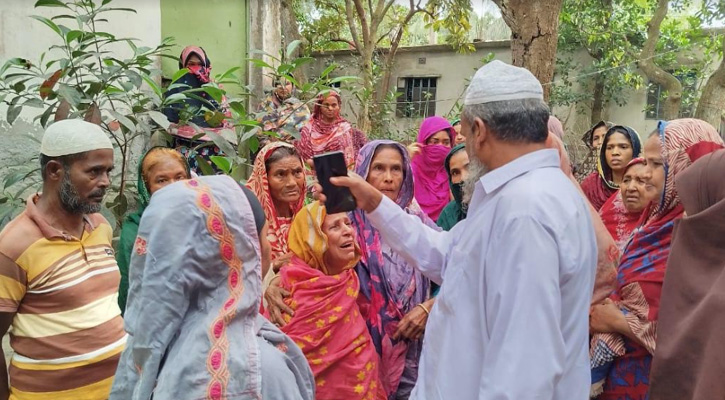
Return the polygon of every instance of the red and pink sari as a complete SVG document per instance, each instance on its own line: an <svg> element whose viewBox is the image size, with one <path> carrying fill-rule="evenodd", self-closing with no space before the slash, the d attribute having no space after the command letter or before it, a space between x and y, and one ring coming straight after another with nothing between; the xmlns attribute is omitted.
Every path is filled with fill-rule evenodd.
<svg viewBox="0 0 725 400"><path fill-rule="evenodd" d="M281 328L302 350L312 369L316 384L316 400L358 399L385 399L379 371L379 358L357 303L360 284L354 268L357 260L341 273L329 276L322 257L327 246L327 239L320 229L326 213L324 207L315 201L301 210L295 218L290 233L290 250L295 254L289 264L280 270L280 286L291 293L285 301L294 310L294 316L285 316L286 324Z"/></svg>

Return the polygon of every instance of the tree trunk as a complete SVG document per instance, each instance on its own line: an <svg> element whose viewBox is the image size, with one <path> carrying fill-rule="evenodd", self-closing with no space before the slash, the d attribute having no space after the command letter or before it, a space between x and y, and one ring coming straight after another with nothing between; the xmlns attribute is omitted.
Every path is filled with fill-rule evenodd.
<svg viewBox="0 0 725 400"><path fill-rule="evenodd" d="M593 91L593 99L591 111L591 116L590 120L592 125L597 123L603 120L604 102L604 88L605 90L604 79L600 76L596 76L595 83Z"/></svg>
<svg viewBox="0 0 725 400"><path fill-rule="evenodd" d="M725 108L725 56L718 67L709 78L703 89L695 114L696 118L701 119L709 123L719 130L722 122ZM725 35L721 37L723 50L725 48Z"/></svg>
<svg viewBox="0 0 725 400"><path fill-rule="evenodd" d="M559 17L562 6L564 0L493 0L500 8L504 20L512 31L512 39L511 44L513 65L523 67L532 72L543 85L545 101L548 101L555 68Z"/></svg>
<svg viewBox="0 0 725 400"><path fill-rule="evenodd" d="M664 106L664 119L669 120L678 118L682 99L682 85L676 77L654 63L655 50L660 34L660 27L668 12L668 0L658 0L658 4L653 15L651 20L648 22L647 37L640 54L639 68L649 80L662 86L667 91L667 97Z"/></svg>
<svg viewBox="0 0 725 400"><path fill-rule="evenodd" d="M291 59L294 59L300 57L303 49L306 44L299 31L299 26L296 19L292 5L293 0L281 0L280 21L282 32L284 49L290 43L296 40L302 41L301 45L291 54L286 55ZM307 77L303 67L294 72L295 79L301 84L307 83Z"/></svg>

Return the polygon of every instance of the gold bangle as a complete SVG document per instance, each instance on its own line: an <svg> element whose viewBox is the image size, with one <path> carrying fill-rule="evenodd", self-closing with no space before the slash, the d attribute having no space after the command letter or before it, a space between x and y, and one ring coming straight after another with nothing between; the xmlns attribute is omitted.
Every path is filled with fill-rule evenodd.
<svg viewBox="0 0 725 400"><path fill-rule="evenodd" d="M421 307L429 317L430 314L430 311L427 309L423 303L421 303L417 305L417 307Z"/></svg>

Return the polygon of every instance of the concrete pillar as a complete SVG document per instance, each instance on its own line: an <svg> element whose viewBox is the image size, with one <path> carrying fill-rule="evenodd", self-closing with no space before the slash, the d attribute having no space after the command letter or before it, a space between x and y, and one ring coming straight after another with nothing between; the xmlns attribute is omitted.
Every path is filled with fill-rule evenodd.
<svg viewBox="0 0 725 400"><path fill-rule="evenodd" d="M279 58L282 38L281 33L280 19L281 9L280 0L249 0L249 13L250 17L249 34L249 50L250 58L261 58L269 64L276 67L278 63L266 55L252 53L255 50L259 50ZM272 78L270 69L258 67L250 62L248 70L248 84L253 87L252 92L255 97L250 99L250 104L253 108L264 96L264 89L272 86Z"/></svg>

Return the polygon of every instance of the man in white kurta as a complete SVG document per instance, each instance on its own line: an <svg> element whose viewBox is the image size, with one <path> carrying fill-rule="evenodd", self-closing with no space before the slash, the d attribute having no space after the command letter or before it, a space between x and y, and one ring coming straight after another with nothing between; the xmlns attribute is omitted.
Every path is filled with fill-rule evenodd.
<svg viewBox="0 0 725 400"><path fill-rule="evenodd" d="M466 219L448 232L436 232L405 213L395 204L357 177L336 179L334 183L350 187L360 208L366 210L371 222L380 232L382 239L435 282L443 285L428 319L417 383L410 399L563 400L588 400L590 381L588 350L588 315L596 262L596 242L588 208L583 198L561 170L557 151L545 148L547 109L543 102L540 84L528 71L494 61L478 71L467 93L465 107L480 105L486 107L493 98L500 111L508 105L535 104L536 111L521 119L536 129L529 135L509 130L509 136L493 131L505 129L464 112L463 129L470 156L490 170L486 173L479 171ZM498 117L498 122L515 116L510 113ZM516 89L523 81L524 89Z"/></svg>

